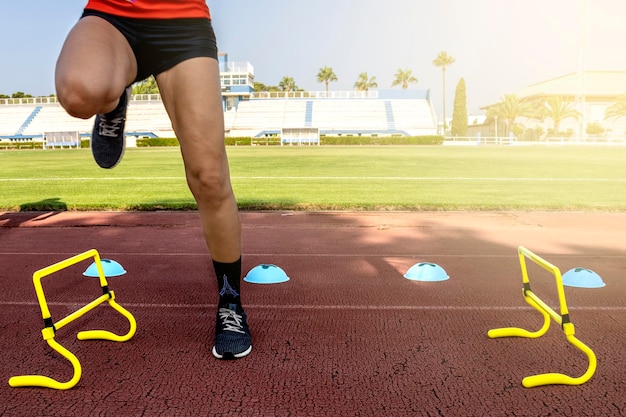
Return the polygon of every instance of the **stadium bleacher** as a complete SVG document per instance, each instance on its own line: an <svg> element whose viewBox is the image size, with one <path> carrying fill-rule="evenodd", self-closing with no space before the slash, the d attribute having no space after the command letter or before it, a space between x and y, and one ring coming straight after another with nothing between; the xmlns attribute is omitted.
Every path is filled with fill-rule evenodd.
<svg viewBox="0 0 626 417"><path fill-rule="evenodd" d="M269 133L277 134L284 128L317 128L321 134L431 135L437 133L436 118L428 99L326 98L305 98L299 99L253 99L240 101L237 107L225 112L225 130L229 136L246 136L259 137ZM75 131L84 136L90 136L93 125L93 118L85 120L70 117L58 103L38 104L0 105L0 139L41 138L44 132L66 132ZM161 100L131 100L128 110L126 130L128 136L141 136L173 137L173 133L170 121Z"/></svg>
<svg viewBox="0 0 626 417"><path fill-rule="evenodd" d="M36 106L34 105L4 105L0 107L0 135L16 135L19 130L28 117L32 114Z"/></svg>
<svg viewBox="0 0 626 417"><path fill-rule="evenodd" d="M126 125L126 132L140 136L174 137L174 134L169 117L161 101L136 101L134 100L129 103Z"/></svg>
<svg viewBox="0 0 626 417"><path fill-rule="evenodd" d="M44 132L63 131L77 131L81 133L91 132L94 118L86 120L75 118L67 114L63 108L58 104L47 104L39 106L42 108L23 131L22 134L25 136L35 136L40 135Z"/></svg>
<svg viewBox="0 0 626 417"><path fill-rule="evenodd" d="M228 112L226 127L232 136L259 136L264 134L278 132L281 128L314 127L319 128L321 134L368 134L389 135L393 134L412 135L427 135L436 134L436 120L429 102L424 99L400 99L390 100L353 98L355 99L262 99L241 101L236 111Z"/></svg>
<svg viewBox="0 0 626 417"><path fill-rule="evenodd" d="M67 114L65 110L57 103L33 105L0 105L0 138L10 139L31 138L41 138L44 132L64 132L77 131L83 136L91 134L93 128L94 118L86 119L75 118ZM163 105L160 101L131 101L128 109L126 129L128 135L149 136L173 136L171 124ZM28 120L33 114L38 107L39 109L31 120Z"/></svg>

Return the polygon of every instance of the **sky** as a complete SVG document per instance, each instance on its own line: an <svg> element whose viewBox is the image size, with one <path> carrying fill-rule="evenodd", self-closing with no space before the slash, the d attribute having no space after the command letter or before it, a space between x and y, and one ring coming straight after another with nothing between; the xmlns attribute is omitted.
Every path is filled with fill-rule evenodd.
<svg viewBox="0 0 626 417"><path fill-rule="evenodd" d="M591 70L626 70L626 54L622 45L626 39L626 0L422 0L208 0L220 51L228 53L229 61L249 61L255 68L255 80L268 85L277 85L284 76L293 77L298 87L310 90L325 90L316 76L322 66L332 67L339 80L330 84L330 90L353 90L359 74L365 72L376 79L379 89L390 89L397 69L410 69L419 82L410 89L429 90L436 110L441 116L442 98L442 71L431 63L444 50L456 60L446 71L446 103L450 113L456 85L462 77L466 84L468 110L470 114L482 113L479 109L529 85L578 71L582 67ZM0 93L9 95L19 90L34 95L54 94L54 66L65 36L80 15L86 0L41 0L19 1L0 0L3 20L0 29Z"/></svg>

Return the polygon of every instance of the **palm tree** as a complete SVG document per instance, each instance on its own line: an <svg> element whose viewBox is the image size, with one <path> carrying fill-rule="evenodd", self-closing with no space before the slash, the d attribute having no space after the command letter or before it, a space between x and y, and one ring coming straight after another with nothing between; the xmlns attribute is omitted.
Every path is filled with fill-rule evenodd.
<svg viewBox="0 0 626 417"><path fill-rule="evenodd" d="M327 66L324 66L324 67L320 69L317 75L317 81L319 82L323 82L325 83L326 93L328 93L329 87L329 82L338 80L338 78L334 72L333 69Z"/></svg>
<svg viewBox="0 0 626 417"><path fill-rule="evenodd" d="M544 103L545 111L545 116L551 118L554 124L554 135L558 135L561 121L570 118L579 119L580 114L574 107L574 103L572 99L566 98L562 96L549 96Z"/></svg>
<svg viewBox="0 0 626 417"><path fill-rule="evenodd" d="M392 87L397 85L401 85L403 90L406 90L411 83L417 83L418 81L412 74L412 70L408 69L402 70L403 69L398 69L395 75L394 82L393 80Z"/></svg>
<svg viewBox="0 0 626 417"><path fill-rule="evenodd" d="M280 82L279 84L279 88L283 91L285 92L296 91L298 88L293 78L292 77L284 76Z"/></svg>
<svg viewBox="0 0 626 417"><path fill-rule="evenodd" d="M605 115L604 119L617 119L626 116L626 93L617 97L614 101L605 111Z"/></svg>
<svg viewBox="0 0 626 417"><path fill-rule="evenodd" d="M355 82L354 87L357 91L363 91L367 92L371 88L375 88L379 86L376 81L376 77L369 77L367 73L368 72L364 72L359 75L359 79Z"/></svg>
<svg viewBox="0 0 626 417"><path fill-rule="evenodd" d="M496 118L496 124L498 118L506 121L507 131L505 132L507 136L515 121L518 117L531 115L531 107L528 101L518 98L516 94L505 94L498 103L488 108L487 113L487 118Z"/></svg>
<svg viewBox="0 0 626 417"><path fill-rule="evenodd" d="M435 60L433 60L433 65L442 69L443 89L442 93L443 97L443 121L444 133L446 126L446 99L445 101L446 93L446 68L455 62L455 59L444 51L441 51L437 56Z"/></svg>

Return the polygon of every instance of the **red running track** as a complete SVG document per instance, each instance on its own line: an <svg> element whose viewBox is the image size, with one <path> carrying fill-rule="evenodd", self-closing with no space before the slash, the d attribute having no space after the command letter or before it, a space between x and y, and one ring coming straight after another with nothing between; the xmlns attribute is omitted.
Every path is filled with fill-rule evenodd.
<svg viewBox="0 0 626 417"><path fill-rule="evenodd" d="M243 212L244 273L260 263L278 264L291 278L289 282L271 285L241 283L253 336L253 354L239 361L219 362L210 353L214 331L216 291L196 212L169 212L27 213L0 213L0 341L2 380L0 384L0 416L618 416L626 414L626 363L623 336L626 325L626 213L417 212ZM49 348L41 338L42 321L31 279L34 271L92 248L122 264L129 273L108 279L119 303L133 313L139 326L136 336L126 343L75 340L77 331L101 327L124 333L126 324L105 304L58 331L55 339L79 357L84 373L76 386L66 392L42 388L10 388L7 382L12 375L40 373L66 382L73 375L69 363ZM541 326L541 315L523 302L517 247L521 244L566 271L577 266L594 270L607 285L599 289L566 288L566 297L577 337L593 349L599 359L596 373L585 385L524 388L520 381L527 375L549 372L583 375L588 359L570 345L556 324L540 339L488 339L488 329L513 325L534 330ZM54 318L60 319L100 295L96 280L82 276L86 263L57 273L43 283ZM443 282L415 282L402 277L410 266L423 261L438 263L451 277ZM553 306L557 301L553 279L542 271L529 270L534 291Z"/></svg>

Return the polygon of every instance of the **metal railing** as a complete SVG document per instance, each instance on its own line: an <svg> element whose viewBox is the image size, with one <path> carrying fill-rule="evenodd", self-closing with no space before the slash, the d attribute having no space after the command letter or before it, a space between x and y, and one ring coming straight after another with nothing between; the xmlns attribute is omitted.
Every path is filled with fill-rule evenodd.
<svg viewBox="0 0 626 417"><path fill-rule="evenodd" d="M251 93L251 98L258 99L267 99L304 98L331 98L335 99L354 98L378 98L378 91L298 91L291 91L289 92L281 91L275 92L257 92Z"/></svg>

